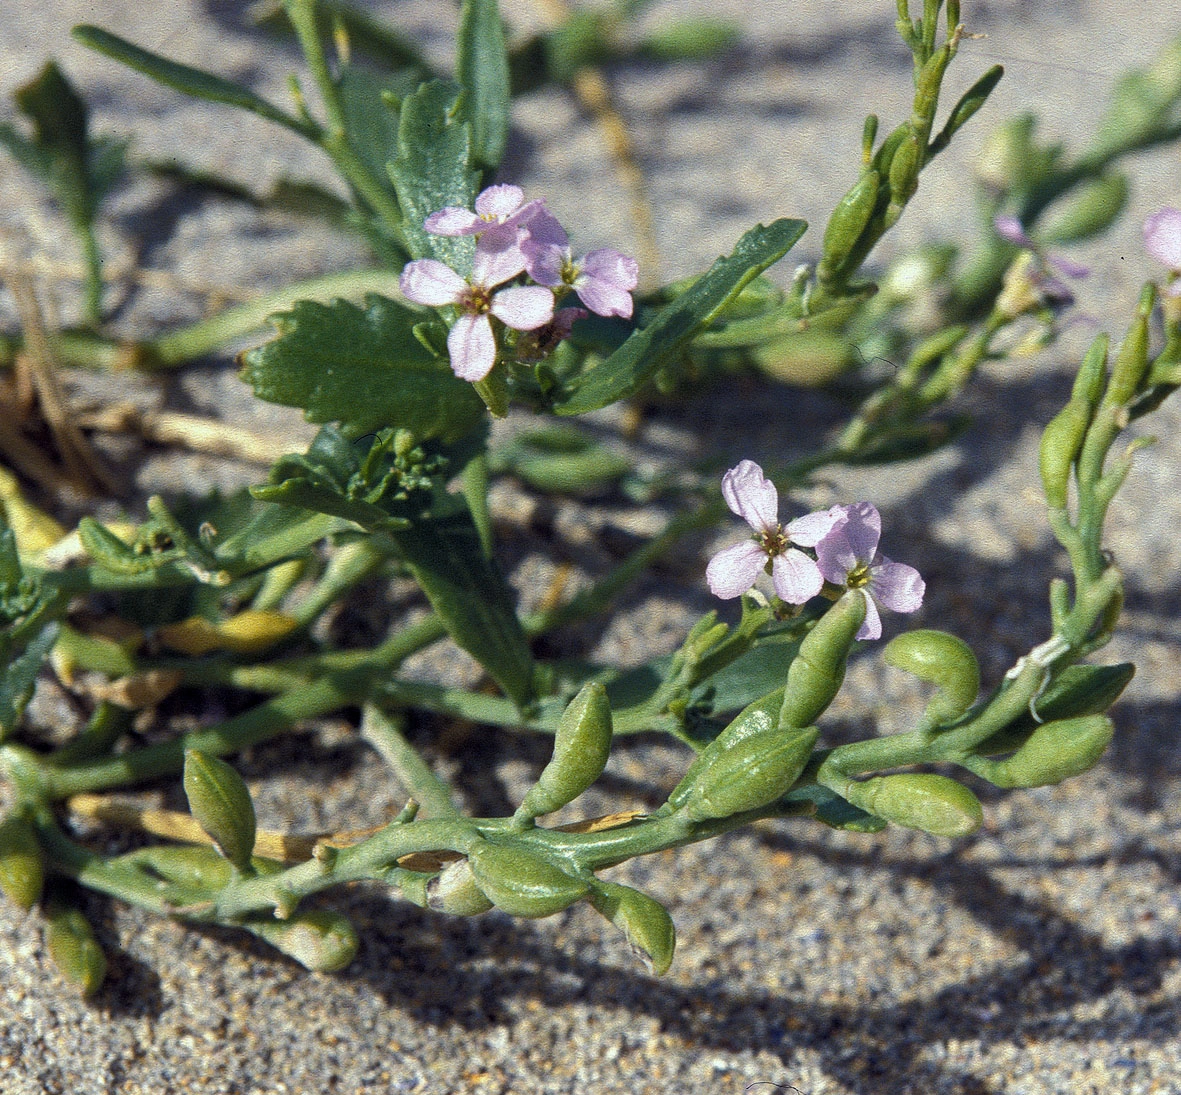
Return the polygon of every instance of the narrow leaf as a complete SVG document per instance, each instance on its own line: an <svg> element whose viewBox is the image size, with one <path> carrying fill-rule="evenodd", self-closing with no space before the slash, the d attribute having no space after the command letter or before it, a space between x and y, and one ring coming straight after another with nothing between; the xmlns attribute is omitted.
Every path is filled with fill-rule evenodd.
<svg viewBox="0 0 1181 1095"><path fill-rule="evenodd" d="M509 68L504 30L496 0L464 0L457 42L456 76L466 91L472 134L472 157L475 163L489 171L495 170L503 157L508 134L510 101Z"/></svg>

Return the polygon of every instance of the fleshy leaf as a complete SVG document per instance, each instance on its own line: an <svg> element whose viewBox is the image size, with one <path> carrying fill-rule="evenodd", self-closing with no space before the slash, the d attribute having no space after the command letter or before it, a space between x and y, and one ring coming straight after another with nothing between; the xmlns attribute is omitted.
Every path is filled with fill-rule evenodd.
<svg viewBox="0 0 1181 1095"><path fill-rule="evenodd" d="M482 416L482 404L469 385L457 379L445 362L432 356L414 335L413 328L420 316L394 301L375 295L367 297L363 309L341 299L325 305L309 301L298 301L291 311L271 316L280 337L242 355L243 377L261 400L303 408L308 420L320 423L339 421L347 433L355 436L390 425L406 428L420 440L436 437L454 439L469 431Z"/></svg>
<svg viewBox="0 0 1181 1095"><path fill-rule="evenodd" d="M662 308L648 325L635 331L619 349L576 382L570 395L553 408L560 415L575 415L597 410L632 394L662 366L673 357L757 276L784 256L807 229L804 221L782 218L765 227L760 224L745 233L730 256L718 260L692 287Z"/></svg>
<svg viewBox="0 0 1181 1095"><path fill-rule="evenodd" d="M495 170L503 158L509 126L509 69L503 25L496 0L464 0L457 41L456 75L466 92L471 124L472 160L486 170Z"/></svg>

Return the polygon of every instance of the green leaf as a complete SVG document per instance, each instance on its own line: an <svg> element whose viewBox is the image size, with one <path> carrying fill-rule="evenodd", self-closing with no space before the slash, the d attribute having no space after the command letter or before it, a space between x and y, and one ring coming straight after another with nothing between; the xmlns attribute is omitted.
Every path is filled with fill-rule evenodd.
<svg viewBox="0 0 1181 1095"><path fill-rule="evenodd" d="M173 61L144 49L116 35L91 25L80 25L73 28L72 37L84 45L136 70L164 85L196 98L238 107L293 130L306 137L313 137L317 134L314 126L288 114L245 87L206 71Z"/></svg>
<svg viewBox="0 0 1181 1095"><path fill-rule="evenodd" d="M453 495L439 495L434 513L417 518L409 529L391 529L388 533L455 643L474 657L518 706L526 703L532 696L533 662L529 646L514 609L513 594L497 564L483 554L477 527L463 499Z"/></svg>
<svg viewBox="0 0 1181 1095"><path fill-rule="evenodd" d="M242 355L242 376L265 401L303 408L308 420L319 423L339 421L347 433L355 436L390 425L404 427L421 440L438 437L450 440L467 433L483 416L483 406L468 384L455 377L446 363L431 355L414 335L413 328L422 317L396 302L375 295L367 296L363 309L341 299L327 305L301 300L289 311L271 317L280 337Z"/></svg>
<svg viewBox="0 0 1181 1095"><path fill-rule="evenodd" d="M457 41L456 77L466 91L471 128L473 161L489 172L498 167L503 157L508 135L510 98L509 69L504 30L496 0L464 0Z"/></svg>
<svg viewBox="0 0 1181 1095"><path fill-rule="evenodd" d="M22 652L14 656L8 648L6 637L0 637L0 656L6 664L0 681L0 742L14 731L33 693L37 675L57 640L58 628L57 623L48 623L38 635L30 641Z"/></svg>
<svg viewBox="0 0 1181 1095"><path fill-rule="evenodd" d="M783 218L766 227L758 225L743 236L730 257L719 259L692 287L661 309L647 326L636 331L609 358L578 379L568 397L554 407L559 415L583 414L606 406L632 394L675 355L757 276L784 256L807 229L806 222Z"/></svg>
<svg viewBox="0 0 1181 1095"><path fill-rule="evenodd" d="M470 269L475 244L473 237L430 236L421 226L428 215L447 206L472 207L478 184L473 162L471 129L463 102L463 89L448 81L432 81L424 84L402 104L398 138L398 153L389 170L404 217L403 233L414 258L433 257L465 275Z"/></svg>

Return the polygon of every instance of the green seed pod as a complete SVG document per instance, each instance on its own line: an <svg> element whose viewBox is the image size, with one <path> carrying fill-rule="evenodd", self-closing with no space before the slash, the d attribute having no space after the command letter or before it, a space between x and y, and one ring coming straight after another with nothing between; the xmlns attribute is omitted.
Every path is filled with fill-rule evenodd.
<svg viewBox="0 0 1181 1095"><path fill-rule="evenodd" d="M695 821L726 817L762 807L777 800L790 789L807 764L819 734L817 729L776 728L747 736L729 748L716 751L710 749L701 755L705 761L683 804L686 814Z"/></svg>
<svg viewBox="0 0 1181 1095"><path fill-rule="evenodd" d="M460 916L473 916L486 912L494 906L477 886L469 860L463 859L447 865L440 874L427 882L427 897L428 907L434 910Z"/></svg>
<svg viewBox="0 0 1181 1095"><path fill-rule="evenodd" d="M355 957L360 941L351 922L341 914L330 910L315 909L298 911L288 919L282 920L267 918L243 922L241 926L312 971L335 972L345 967Z"/></svg>
<svg viewBox="0 0 1181 1095"><path fill-rule="evenodd" d="M653 898L633 888L614 883L597 881L592 886L589 899L595 909L623 931L634 952L642 958L654 974L661 976L670 968L675 950L675 928L667 909Z"/></svg>
<svg viewBox="0 0 1181 1095"><path fill-rule="evenodd" d="M587 882L568 874L550 861L520 847L483 842L476 846L468 856L476 884L496 906L511 915L529 918L540 918L555 914L585 896L590 888Z"/></svg>
<svg viewBox="0 0 1181 1095"><path fill-rule="evenodd" d="M0 889L21 908L28 910L40 899L44 882L44 867L41 849L33 826L22 817L10 816L0 822Z"/></svg>
<svg viewBox="0 0 1181 1095"><path fill-rule="evenodd" d="M900 634L888 643L883 653L886 663L935 685L940 692L928 705L923 720L925 725L933 727L956 720L970 708L979 694L980 674L978 662L971 648L962 640L948 633L932 630L921 629Z"/></svg>
<svg viewBox="0 0 1181 1095"><path fill-rule="evenodd" d="M1128 198L1129 188L1127 177L1122 172L1111 172L1098 178L1089 180L1073 190L1068 197L1055 205L1054 211L1040 229L1039 238L1046 243L1065 243L1087 239L1104 231L1113 224L1123 211Z"/></svg>
<svg viewBox="0 0 1181 1095"><path fill-rule="evenodd" d="M183 786L192 815L222 854L240 871L250 871L256 831L256 818L250 794L243 780L232 767L220 759L196 750L187 750L185 754Z"/></svg>
<svg viewBox="0 0 1181 1095"><path fill-rule="evenodd" d="M822 280L838 269L853 250L870 221L876 204L880 182L879 174L872 167L866 169L858 180L837 204L827 224L823 239L823 257L821 262Z"/></svg>
<svg viewBox="0 0 1181 1095"><path fill-rule="evenodd" d="M813 627L803 641L796 657L790 665L779 723L781 727L803 727L812 725L833 700L842 685L848 656L856 634L865 618L866 606L864 595L857 590L844 594Z"/></svg>
<svg viewBox="0 0 1181 1095"><path fill-rule="evenodd" d="M608 760L613 732L611 709L604 686L599 682L591 682L582 688L564 711L556 732L552 758L540 775L537 782L527 793L516 814L516 818L531 818L550 813L572 801L585 791L601 774Z"/></svg>
<svg viewBox="0 0 1181 1095"><path fill-rule="evenodd" d="M901 773L857 781L851 780L834 789L850 802L877 816L900 825L940 836L961 837L976 831L982 823L983 814L980 802L968 788L945 776L923 773Z"/></svg>
<svg viewBox="0 0 1181 1095"><path fill-rule="evenodd" d="M992 762L976 772L1001 788L1025 788L1051 785L1089 770L1098 762L1113 736L1114 728L1111 720L1101 715L1091 715L1044 724L1037 728L1025 743L1007 760Z"/></svg>
<svg viewBox="0 0 1181 1095"><path fill-rule="evenodd" d="M895 206L904 206L917 190L919 173L923 165L924 143L916 132L911 132L900 143L891 161L889 172L889 182L891 201Z"/></svg>
<svg viewBox="0 0 1181 1095"><path fill-rule="evenodd" d="M1113 363L1105 401L1121 406L1125 405L1139 392L1149 364L1149 324L1156 298L1155 286L1149 284L1142 293L1138 305L1137 314L1123 341Z"/></svg>
<svg viewBox="0 0 1181 1095"><path fill-rule="evenodd" d="M1092 408L1086 403L1071 399L1044 428L1039 447L1039 470L1047 502L1052 509L1063 509L1067 506L1069 484L1073 468L1084 443L1093 415Z"/></svg>
<svg viewBox="0 0 1181 1095"><path fill-rule="evenodd" d="M105 978L107 966L105 956L82 912L76 908L53 901L45 909L45 927L48 952L66 981L87 997L97 991Z"/></svg>
<svg viewBox="0 0 1181 1095"><path fill-rule="evenodd" d="M1106 333L1101 333L1091 344L1081 363L1072 387L1071 400L1077 400L1093 408L1097 406L1102 395L1107 373L1107 363L1110 338Z"/></svg>

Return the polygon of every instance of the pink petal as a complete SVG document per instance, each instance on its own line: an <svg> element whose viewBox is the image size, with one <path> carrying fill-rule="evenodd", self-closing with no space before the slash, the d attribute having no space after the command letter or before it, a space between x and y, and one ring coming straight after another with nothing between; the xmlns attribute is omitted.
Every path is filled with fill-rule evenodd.
<svg viewBox="0 0 1181 1095"><path fill-rule="evenodd" d="M722 550L713 556L706 568L706 579L712 594L723 599L732 599L748 591L754 584L766 564L766 554L756 542L748 540Z"/></svg>
<svg viewBox="0 0 1181 1095"><path fill-rule="evenodd" d="M883 557L879 563L871 568L871 578L869 587L874 597L886 608L896 612L910 613L915 611L921 606L925 590L925 583L916 569L908 565L895 562Z"/></svg>
<svg viewBox="0 0 1181 1095"><path fill-rule="evenodd" d="M1090 268L1082 265L1060 255L1047 255L1046 260L1068 277L1075 279L1080 279L1088 277L1090 273Z"/></svg>
<svg viewBox="0 0 1181 1095"><path fill-rule="evenodd" d="M458 207L447 207L429 215L424 222L424 229L431 234L447 236L458 236L478 234L487 228L487 223L469 210Z"/></svg>
<svg viewBox="0 0 1181 1095"><path fill-rule="evenodd" d="M775 531L778 523L778 499L776 487L764 477L761 467L753 461L744 460L724 474L721 488L723 497L729 509L744 520L757 532Z"/></svg>
<svg viewBox="0 0 1181 1095"><path fill-rule="evenodd" d="M790 548L784 553L775 557L772 562L772 578L776 593L784 601L790 604L801 605L820 592L823 585L823 578L816 563L802 552Z"/></svg>
<svg viewBox="0 0 1181 1095"><path fill-rule="evenodd" d="M1014 214L1000 214L994 217L993 224L995 229L1002 238L1025 249L1036 251L1037 247L1033 240L1027 235L1020 221Z"/></svg>
<svg viewBox="0 0 1181 1095"><path fill-rule="evenodd" d="M882 633L882 624L880 614L873 597L864 590L855 591L864 595L866 606L866 614L864 620L855 637L858 640L875 640L880 638Z"/></svg>
<svg viewBox="0 0 1181 1095"><path fill-rule="evenodd" d="M563 274L570 257L569 249L552 244L537 245L530 237L521 245L526 257L526 269L530 277L539 284L552 287L562 286L564 282Z"/></svg>
<svg viewBox="0 0 1181 1095"><path fill-rule="evenodd" d="M518 243L518 233L516 228L510 225L495 225L490 227L479 236L473 261L472 282L488 290L513 278L525 269L525 257Z"/></svg>
<svg viewBox="0 0 1181 1095"><path fill-rule="evenodd" d="M488 187L479 194L475 200L475 210L485 220L493 218L497 221L502 221L519 208L524 200L524 192L519 186L505 184L499 184Z"/></svg>
<svg viewBox="0 0 1181 1095"><path fill-rule="evenodd" d="M832 506L828 510L809 513L786 524L786 532L792 542L807 547L814 547L839 523L845 518L842 506Z"/></svg>
<svg viewBox="0 0 1181 1095"><path fill-rule="evenodd" d="M847 519L843 526L844 535L857 560L863 563L870 563L875 556L881 532L881 518L878 509L869 502L859 502L842 508Z"/></svg>
<svg viewBox="0 0 1181 1095"><path fill-rule="evenodd" d="M635 259L612 249L600 249L588 253L579 264L582 273L591 278L611 285L618 289L629 292L635 289L638 282L638 264Z"/></svg>
<svg viewBox="0 0 1181 1095"><path fill-rule="evenodd" d="M410 262L403 269L400 279L400 289L406 298L415 303L436 306L458 303L467 289L467 283L461 276L441 262L431 259L422 259Z"/></svg>
<svg viewBox="0 0 1181 1095"><path fill-rule="evenodd" d="M549 322L553 317L554 296L550 289L534 286L506 288L500 291L492 298L491 312L509 327L518 330L533 330Z"/></svg>
<svg viewBox="0 0 1181 1095"><path fill-rule="evenodd" d="M528 254L529 248L557 247L561 251L567 250L569 246L568 236L561 224L551 213L544 209L528 219L525 225L525 236L521 243Z"/></svg>
<svg viewBox="0 0 1181 1095"><path fill-rule="evenodd" d="M1170 269L1181 270L1181 210L1170 207L1165 207L1146 218L1143 228L1145 247L1149 255Z"/></svg>
<svg viewBox="0 0 1181 1095"><path fill-rule="evenodd" d="M496 344L487 315L466 314L459 317L449 333L447 341L452 370L459 379L471 382L482 380L492 369L496 356Z"/></svg>
<svg viewBox="0 0 1181 1095"><path fill-rule="evenodd" d="M633 311L633 301L629 292L618 288L610 283L589 277L584 274L575 278L574 287L579 299L592 311L601 316L610 317L631 318Z"/></svg>

